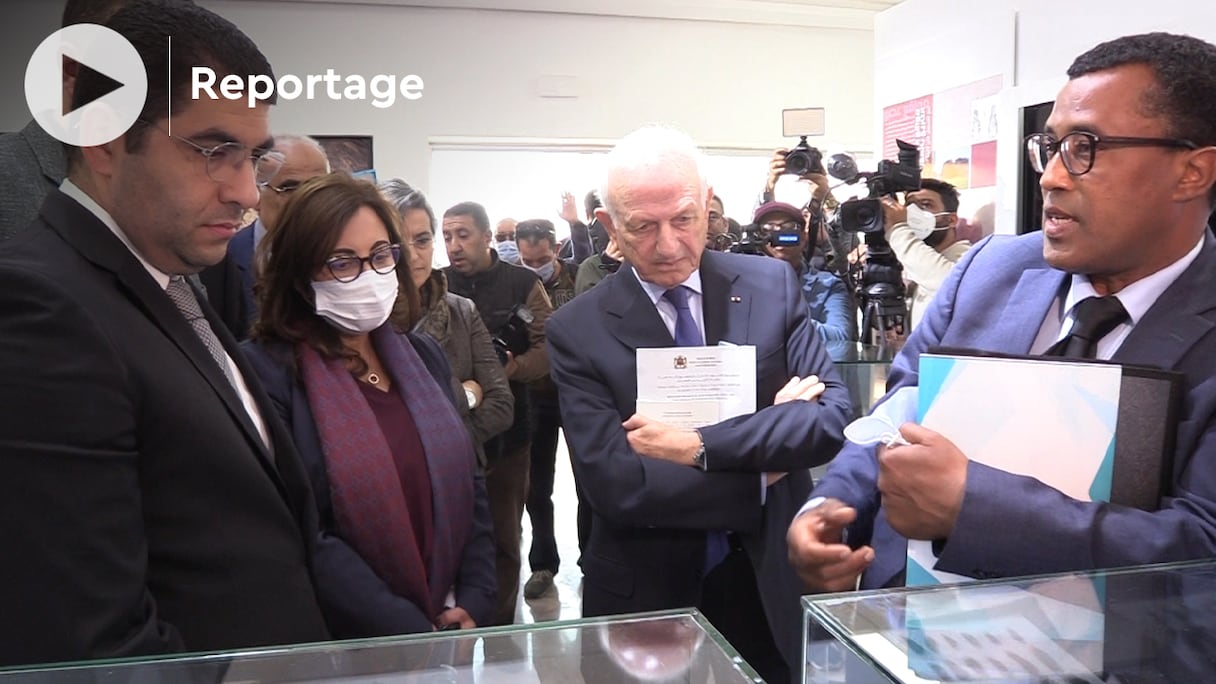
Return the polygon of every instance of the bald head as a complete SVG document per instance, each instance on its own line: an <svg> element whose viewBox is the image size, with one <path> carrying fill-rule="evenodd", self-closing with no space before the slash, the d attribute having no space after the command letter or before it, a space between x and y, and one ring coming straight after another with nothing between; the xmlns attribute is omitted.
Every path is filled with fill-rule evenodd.
<svg viewBox="0 0 1216 684"><path fill-rule="evenodd" d="M324 148L314 139L306 136L291 134L275 134L274 152L283 155L284 164L271 179L261 179L259 209L259 217L268 231L273 231L277 226L277 220L293 191L303 182L329 172L330 166Z"/></svg>

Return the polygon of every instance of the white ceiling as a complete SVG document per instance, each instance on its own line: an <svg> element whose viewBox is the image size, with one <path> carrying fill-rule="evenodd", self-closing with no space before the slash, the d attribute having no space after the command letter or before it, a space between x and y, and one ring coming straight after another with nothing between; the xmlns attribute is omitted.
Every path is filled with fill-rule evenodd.
<svg viewBox="0 0 1216 684"><path fill-rule="evenodd" d="M284 0L295 2L314 2L332 4L392 5L410 7L537 12L752 23L866 30L873 30L874 14L897 4L902 0Z"/></svg>

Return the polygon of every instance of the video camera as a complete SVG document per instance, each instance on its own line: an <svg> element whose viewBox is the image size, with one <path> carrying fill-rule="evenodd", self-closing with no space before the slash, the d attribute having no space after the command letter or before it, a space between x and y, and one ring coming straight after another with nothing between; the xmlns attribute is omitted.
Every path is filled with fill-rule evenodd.
<svg viewBox="0 0 1216 684"><path fill-rule="evenodd" d="M728 251L741 254L767 255L763 247L767 245L775 247L788 246L798 246L802 240L802 226L798 225L792 228L775 231L766 231L760 226L753 223L744 227L742 237L730 245Z"/></svg>
<svg viewBox="0 0 1216 684"><path fill-rule="evenodd" d="M501 364L505 366L508 361L508 352L517 357L527 352L530 347L530 340L528 327L534 320L533 312L524 304L519 304L511 310L508 319L491 339L492 345Z"/></svg>
<svg viewBox="0 0 1216 684"><path fill-rule="evenodd" d="M888 331L903 332L907 314L906 293L902 273L903 267L895 257L886 239L884 213L880 198L899 192L915 191L920 188L919 148L897 139L898 161L881 160L874 172L859 172L854 159L844 154L833 155L828 168L829 175L850 184L865 179L868 191L867 199L852 199L841 203L834 218L829 224L829 234L862 233L867 248L865 261L854 267L860 273L850 274L848 280L863 311L862 341L886 347ZM875 333L872 339L865 339L872 329Z"/></svg>
<svg viewBox="0 0 1216 684"><path fill-rule="evenodd" d="M844 154L833 155L827 173L849 185L865 179L869 198L848 200L840 205L837 215L842 231L884 234L884 212L879 198L899 192L915 191L920 188L921 173L918 147L897 139L898 161L883 160L878 163L875 172L859 172L854 158Z"/></svg>

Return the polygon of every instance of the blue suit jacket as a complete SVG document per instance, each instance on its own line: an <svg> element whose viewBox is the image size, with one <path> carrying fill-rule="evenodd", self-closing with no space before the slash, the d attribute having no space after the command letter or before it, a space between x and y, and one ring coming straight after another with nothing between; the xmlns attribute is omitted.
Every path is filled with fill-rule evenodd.
<svg viewBox="0 0 1216 684"><path fill-rule="evenodd" d="M1112 361L1175 370L1185 375L1185 397L1177 430L1172 484L1158 511L1150 512L1107 504L1075 501L1031 478L1013 475L973 462L968 467L966 490L958 521L939 559L938 569L980 578L1012 576L1151 563L1210 556L1216 553L1216 376L1216 245L1209 234L1197 259L1157 300L1113 356ZM1049 266L1043 259L1041 233L1017 237L996 236L977 245L957 265L896 360L888 383L889 392L918 383L918 354L934 346L962 347L1025 355L1070 275ZM905 564L906 540L887 526L876 487L877 465L873 449L849 444L839 453L813 494L837 498L858 509L858 520L850 530L850 544L873 544L876 558L862 579L862 588L881 587L899 579Z"/></svg>
<svg viewBox="0 0 1216 684"><path fill-rule="evenodd" d="M229 259L234 262L239 274L242 294L244 301L244 309L247 319L247 325L250 329L258 317L258 310L253 293L254 274L253 261L255 246L255 230L259 224L260 218L238 232L229 243L228 251Z"/></svg>
<svg viewBox="0 0 1216 684"><path fill-rule="evenodd" d="M431 631L433 618L412 602L393 593L354 549L337 535L325 458L306 392L286 361L293 354L285 345L263 346L250 341L241 345L264 385L273 405L289 429L300 458L308 472L319 512L321 532L314 558L317 595L334 638L366 637ZM474 509L471 515L471 527L455 582L456 604L465 609L478 625L488 624L496 595L492 527L483 474L477 469L474 484ZM447 396L452 399L449 367L441 349L430 337L411 333L407 337ZM443 495L437 488L434 496Z"/></svg>
<svg viewBox="0 0 1216 684"><path fill-rule="evenodd" d="M711 346L723 341L757 347L757 412L702 428L709 471L637 455L629 446L621 423L636 411L636 348L673 346L672 337L631 269L625 268L559 309L549 320L546 330L552 376L558 386L563 425L571 447L574 471L593 511L592 529L582 559L584 574L584 616L695 606L700 599L707 529L738 531L755 571L765 611L778 646L795 673L800 656L801 616L798 600L803 589L787 560L786 529L811 486L810 467L823 463L838 449L851 411L849 396L812 325L792 270L780 260L706 251L701 260L705 338ZM773 396L793 376L819 375L828 387L818 401L772 405ZM790 474L767 490L767 504L761 505L761 472L786 472Z"/></svg>

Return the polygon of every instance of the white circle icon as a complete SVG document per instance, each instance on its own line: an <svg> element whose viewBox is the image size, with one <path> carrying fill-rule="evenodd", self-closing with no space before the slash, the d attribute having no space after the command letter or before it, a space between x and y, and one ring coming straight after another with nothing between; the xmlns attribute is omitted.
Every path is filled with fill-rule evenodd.
<svg viewBox="0 0 1216 684"><path fill-rule="evenodd" d="M77 24L60 29L46 38L35 50L28 63L25 76L25 93L28 106L34 118L49 135L70 145L85 147L105 144L123 135L136 121L145 104L147 89L147 78L142 60L130 42L111 29L93 24ZM65 58L75 61L82 76L87 69L105 85L94 98L73 109L63 98L63 71Z"/></svg>

